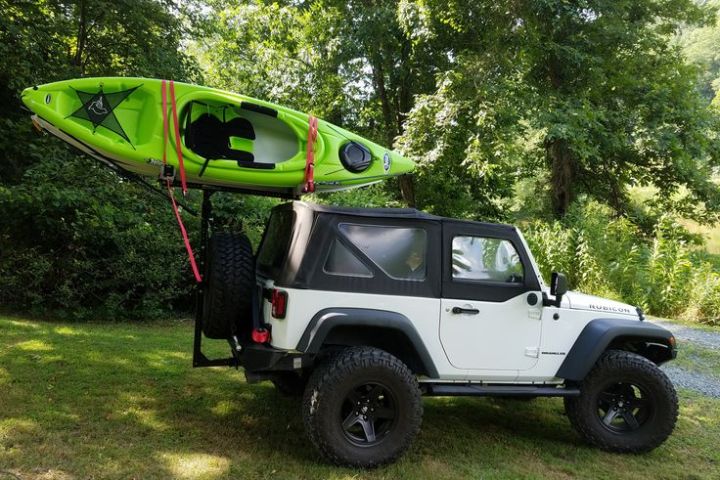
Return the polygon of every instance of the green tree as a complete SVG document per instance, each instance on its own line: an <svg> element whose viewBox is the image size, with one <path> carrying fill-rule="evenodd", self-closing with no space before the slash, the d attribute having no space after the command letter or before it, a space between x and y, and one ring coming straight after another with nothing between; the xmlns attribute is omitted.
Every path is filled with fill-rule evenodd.
<svg viewBox="0 0 720 480"><path fill-rule="evenodd" d="M701 83L699 87L702 94L707 100L712 100L715 95L720 92L720 10L720 0L708 0L704 2L707 6L714 8L717 13L714 21L701 25L688 25L681 28L679 39L684 54L691 63L698 65L701 71Z"/></svg>
<svg viewBox="0 0 720 480"><path fill-rule="evenodd" d="M686 64L679 48L672 43L678 25L703 24L715 13L688 0L660 1L614 1L572 3L560 0L493 5L452 1L409 2L420 15L424 42L444 45L447 57L455 59L450 71L438 76L436 93L418 103L409 120L419 124L403 138L403 143L413 156L431 163L436 153L448 149L446 135L461 139L444 158L456 165L497 173L500 189L486 189L488 201L501 199L510 193L502 179L514 172L518 177L530 176L550 185L548 193L554 214L563 216L572 202L581 192L609 203L619 213L627 212L626 187L633 184L656 185L667 203L680 190L688 192L683 202L699 207L690 213L698 217L720 210L720 195L711 178L720 158L718 115L711 111L696 90L697 70ZM474 118L474 122L465 125L452 121L427 143L417 139L420 132L429 132L452 106L465 106L464 118ZM429 164L426 171L444 168ZM453 130L466 127L464 134Z"/></svg>

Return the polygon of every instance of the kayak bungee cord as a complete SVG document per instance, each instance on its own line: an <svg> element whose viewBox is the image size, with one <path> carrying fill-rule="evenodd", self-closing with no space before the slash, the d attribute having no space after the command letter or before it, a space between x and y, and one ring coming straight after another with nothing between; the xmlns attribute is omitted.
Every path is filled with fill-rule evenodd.
<svg viewBox="0 0 720 480"><path fill-rule="evenodd" d="M174 128L176 148L180 173L181 184L183 196L186 196L187 192L187 185L182 150L182 146L180 136L180 129L179 125L175 95L174 81L170 80L169 83L171 104ZM165 129L167 135L167 128L166 130Z"/></svg>

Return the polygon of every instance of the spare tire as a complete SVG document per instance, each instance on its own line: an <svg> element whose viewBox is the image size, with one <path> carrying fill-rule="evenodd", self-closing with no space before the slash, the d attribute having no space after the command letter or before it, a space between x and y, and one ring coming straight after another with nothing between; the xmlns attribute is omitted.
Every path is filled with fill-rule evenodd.
<svg viewBox="0 0 720 480"><path fill-rule="evenodd" d="M202 316L203 320L203 331L206 336L215 339L225 339L234 334L242 334L244 330L251 330L252 301L255 290L255 264L250 241L245 234L229 233L214 233L209 242L206 256L205 281Z"/></svg>

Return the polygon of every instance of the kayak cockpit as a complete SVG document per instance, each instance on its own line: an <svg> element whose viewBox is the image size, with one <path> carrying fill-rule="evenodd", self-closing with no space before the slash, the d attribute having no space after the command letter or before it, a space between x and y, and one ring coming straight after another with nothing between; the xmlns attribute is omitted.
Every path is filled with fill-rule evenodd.
<svg viewBox="0 0 720 480"><path fill-rule="evenodd" d="M276 110L244 102L239 105L215 101L202 101L192 100L186 105L182 113L184 128L183 136L185 147L195 154L203 165L201 175L208 166L224 168L249 168L272 169L278 164L292 159L299 152L299 140L295 131L286 123L278 118Z"/></svg>

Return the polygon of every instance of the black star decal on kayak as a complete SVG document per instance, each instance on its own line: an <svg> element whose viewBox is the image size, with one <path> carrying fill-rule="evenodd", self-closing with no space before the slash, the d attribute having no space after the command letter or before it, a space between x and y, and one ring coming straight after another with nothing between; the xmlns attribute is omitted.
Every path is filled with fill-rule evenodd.
<svg viewBox="0 0 720 480"><path fill-rule="evenodd" d="M132 146L129 138L114 113L116 107L139 87L139 86L130 89L111 93L103 92L102 87L99 92L94 93L75 90L83 105L68 117L75 117L90 121L93 125L93 133L98 126L104 127L120 136Z"/></svg>

